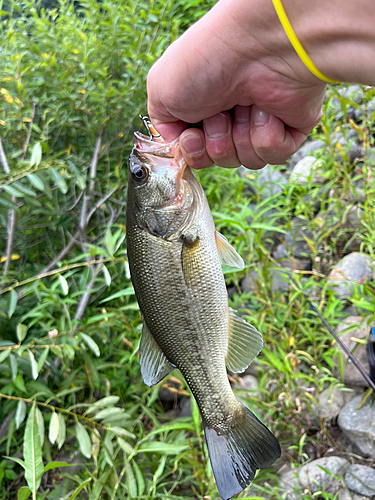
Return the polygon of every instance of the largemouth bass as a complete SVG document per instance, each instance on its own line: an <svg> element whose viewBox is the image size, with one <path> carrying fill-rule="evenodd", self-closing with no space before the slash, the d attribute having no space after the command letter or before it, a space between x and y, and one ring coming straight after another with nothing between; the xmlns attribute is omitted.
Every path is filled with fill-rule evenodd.
<svg viewBox="0 0 375 500"><path fill-rule="evenodd" d="M143 329L139 352L142 377L148 386L155 385L176 368L180 370L196 400L201 413L211 463L218 490L223 499L227 500L250 484L257 469L269 467L280 455L280 447L276 438L246 407L239 403L233 393L227 377L226 367L233 373L243 372L261 350L263 344L261 334L229 308L226 289L221 264L243 266L242 259L222 235L216 232L210 210L203 190L179 152L178 141L167 145L161 138L147 137L137 131L134 136L134 147L130 156L127 210L127 249L132 280L143 319Z"/></svg>

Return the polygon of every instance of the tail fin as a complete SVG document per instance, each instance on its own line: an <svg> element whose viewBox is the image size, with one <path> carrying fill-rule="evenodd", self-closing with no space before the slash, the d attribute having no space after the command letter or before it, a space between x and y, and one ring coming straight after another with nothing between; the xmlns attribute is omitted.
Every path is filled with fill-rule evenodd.
<svg viewBox="0 0 375 500"><path fill-rule="evenodd" d="M205 435L212 467L219 493L224 500L230 499L233 495L242 491L250 484L254 477L256 470L269 467L281 454L280 445L275 437L257 418L250 410L241 405L242 415L230 429L227 433L219 433L214 429L204 424Z"/></svg>

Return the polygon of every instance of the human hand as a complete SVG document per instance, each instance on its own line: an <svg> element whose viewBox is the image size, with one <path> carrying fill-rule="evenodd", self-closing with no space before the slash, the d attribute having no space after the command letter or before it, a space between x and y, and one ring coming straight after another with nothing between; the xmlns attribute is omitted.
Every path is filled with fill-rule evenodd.
<svg viewBox="0 0 375 500"><path fill-rule="evenodd" d="M213 9L172 44L151 70L148 77L148 112L153 124L166 141L175 140L179 135L182 152L188 164L194 168L203 168L215 164L224 167L235 167L241 164L252 169L262 168L266 163L277 164L285 162L299 147L319 121L326 85L310 73L299 59L286 36L276 15L271 1L257 0L220 0ZM189 128L191 124L198 124L198 128Z"/></svg>

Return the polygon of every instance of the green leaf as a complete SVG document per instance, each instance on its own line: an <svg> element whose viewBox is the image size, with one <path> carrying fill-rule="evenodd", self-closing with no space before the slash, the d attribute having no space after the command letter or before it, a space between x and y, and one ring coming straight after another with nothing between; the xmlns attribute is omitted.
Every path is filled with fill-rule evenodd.
<svg viewBox="0 0 375 500"><path fill-rule="evenodd" d="M89 435L83 425L79 422L77 422L76 427L76 434L79 445L80 450L83 455L87 458L91 458L91 441Z"/></svg>
<svg viewBox="0 0 375 500"><path fill-rule="evenodd" d="M104 275L104 279L107 286L108 288L111 284L111 277L109 272L106 266L104 264L102 270Z"/></svg>
<svg viewBox="0 0 375 500"><path fill-rule="evenodd" d="M18 373L15 378L14 381L15 386L21 391L25 393L26 391L26 389L24 381L22 375L19 373Z"/></svg>
<svg viewBox="0 0 375 500"><path fill-rule="evenodd" d="M39 358L37 364L37 369L38 373L40 372L43 367L49 352L49 348L45 348L47 349L44 349Z"/></svg>
<svg viewBox="0 0 375 500"><path fill-rule="evenodd" d="M113 239L112 234L110 229L107 229L106 233L105 234L104 242L109 254L112 256L114 252Z"/></svg>
<svg viewBox="0 0 375 500"><path fill-rule="evenodd" d="M10 185L4 184L3 186L2 184L2 189L6 192L12 196L19 198L24 196L24 193L23 193L12 186Z"/></svg>
<svg viewBox="0 0 375 500"><path fill-rule="evenodd" d="M133 470L130 463L126 462L125 466L126 474L126 481L128 493L129 498L135 498L137 495L137 485Z"/></svg>
<svg viewBox="0 0 375 500"><path fill-rule="evenodd" d="M50 422L49 431L49 441L53 444L54 444L57 438L59 431L59 419L58 414L54 411L53 411Z"/></svg>
<svg viewBox="0 0 375 500"><path fill-rule="evenodd" d="M67 281L63 275L60 275L58 276L60 284L62 291L65 296L68 294L69 290L69 286L67 282Z"/></svg>
<svg viewBox="0 0 375 500"><path fill-rule="evenodd" d="M134 439L137 437L132 433L128 431L125 429L115 426L114 427L110 427L111 432L112 432L118 436L128 437Z"/></svg>
<svg viewBox="0 0 375 500"><path fill-rule="evenodd" d="M18 369L18 363L16 358L15 355L11 354L10 353L9 360L11 371L12 380L15 381L17 375Z"/></svg>
<svg viewBox="0 0 375 500"><path fill-rule="evenodd" d="M40 164L42 157L42 150L40 142L36 142L32 150L30 162L30 166L37 166Z"/></svg>
<svg viewBox="0 0 375 500"><path fill-rule="evenodd" d="M32 197L36 197L36 192L25 186L19 182L17 181L12 184L13 186L14 187L25 194Z"/></svg>
<svg viewBox="0 0 375 500"><path fill-rule="evenodd" d="M29 352L29 356L31 367L32 377L35 381L38 377L38 368L37 363L35 359L34 355L30 349Z"/></svg>
<svg viewBox="0 0 375 500"><path fill-rule="evenodd" d="M69 500L74 500L81 491L81 490L85 488L85 487L91 480L91 478L89 478L82 483L76 488L68 499Z"/></svg>
<svg viewBox="0 0 375 500"><path fill-rule="evenodd" d="M25 471L25 478L29 487L33 494L34 497L40 485L44 467L42 459L42 452L36 417L36 404L34 403L26 423L26 427L24 437L24 449Z"/></svg>
<svg viewBox="0 0 375 500"><path fill-rule="evenodd" d="M27 500L29 497L31 493L31 491L28 487L24 486L18 490L18 493L17 500Z"/></svg>
<svg viewBox="0 0 375 500"><path fill-rule="evenodd" d="M118 403L120 399L118 396L107 396L97 401L93 404L96 406L104 407L108 406L112 406Z"/></svg>
<svg viewBox="0 0 375 500"><path fill-rule="evenodd" d="M22 423L26 415L26 404L24 401L20 400L17 405L16 413L15 417L16 429L18 429Z"/></svg>
<svg viewBox="0 0 375 500"><path fill-rule="evenodd" d="M129 288L120 291L106 298L99 303L102 303L107 302L116 298L118 298L124 296L134 295L134 289L133 287L129 287Z"/></svg>
<svg viewBox="0 0 375 500"><path fill-rule="evenodd" d="M44 184L40 178L36 175L31 173L26 176L26 177L35 188L42 192L44 192L45 188Z"/></svg>
<svg viewBox="0 0 375 500"><path fill-rule="evenodd" d="M38 407L36 410L36 417L38 429L38 431L41 443L41 446L43 446L44 440L44 433L45 431L43 414Z"/></svg>
<svg viewBox="0 0 375 500"><path fill-rule="evenodd" d="M0 363L1 363L7 359L11 352L11 351L12 350L9 349L5 350L1 352L0 353Z"/></svg>
<svg viewBox="0 0 375 500"><path fill-rule="evenodd" d="M138 488L138 495L141 496L143 495L145 488L145 484L143 476L141 471L136 461L133 461L132 464L134 472L136 477Z"/></svg>
<svg viewBox="0 0 375 500"><path fill-rule="evenodd" d="M95 355L97 357L101 356L100 355L100 351L98 346L94 340L89 336L83 333L81 333L81 336L83 340L90 349Z"/></svg>
<svg viewBox="0 0 375 500"><path fill-rule="evenodd" d="M117 438L118 443L125 453L129 455L133 453L134 449L132 446L123 439L120 437Z"/></svg>
<svg viewBox="0 0 375 500"><path fill-rule="evenodd" d="M8 301L7 306L8 318L11 318L16 308L17 302L17 294L15 290L14 289L10 291L8 295Z"/></svg>
<svg viewBox="0 0 375 500"><path fill-rule="evenodd" d="M140 444L140 445L137 449L138 452L149 453L157 453L163 455L174 455L179 454L184 450L188 449L188 445L177 445L169 443L159 442L145 442Z"/></svg>
<svg viewBox="0 0 375 500"><path fill-rule="evenodd" d="M114 407L115 408L110 408L104 409L100 411L95 415L94 419L104 419L110 417L111 417L116 414L117 415L125 413L125 412L122 408Z"/></svg>
<svg viewBox="0 0 375 500"><path fill-rule="evenodd" d="M64 178L61 176L59 174L55 169L51 168L50 167L50 172L51 172L53 176L57 186L62 193L65 194L67 193L68 189L68 187Z"/></svg>
<svg viewBox="0 0 375 500"><path fill-rule="evenodd" d="M65 441L66 437L66 425L64 415L63 417L62 413L59 413L59 431L56 442L57 442L58 449L61 449Z"/></svg>
<svg viewBox="0 0 375 500"><path fill-rule="evenodd" d="M4 456L4 458L11 460L17 463L25 469L26 468L25 463L22 459L16 458L14 457Z"/></svg>
<svg viewBox="0 0 375 500"><path fill-rule="evenodd" d="M78 464L74 464L72 463L70 464L66 462L54 461L53 461L49 463L44 467L44 472L46 472L53 469L58 468L74 466L80 465Z"/></svg>
<svg viewBox="0 0 375 500"><path fill-rule="evenodd" d="M21 343L22 343L27 334L28 328L26 325L20 323L20 324L17 325L16 330L17 338L20 344Z"/></svg>

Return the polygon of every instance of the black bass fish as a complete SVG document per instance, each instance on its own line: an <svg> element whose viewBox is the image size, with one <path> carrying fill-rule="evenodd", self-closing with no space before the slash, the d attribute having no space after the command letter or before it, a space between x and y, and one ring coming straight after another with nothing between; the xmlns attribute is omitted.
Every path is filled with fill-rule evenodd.
<svg viewBox="0 0 375 500"><path fill-rule="evenodd" d="M147 137L137 131L134 136L134 146L129 161L129 177L127 207L127 250L132 280L143 319L143 329L139 352L142 377L148 386L155 385L176 368L181 371L196 400L201 413L211 463L218 490L223 499L227 500L250 484L257 469L269 467L281 454L278 441L250 410L236 400L228 380L226 367L233 373L243 372L258 354L263 346L261 334L229 308L226 288L221 263L243 267L242 259L223 236L216 232L213 220L203 189L183 159L176 141L167 145L160 137Z"/></svg>

